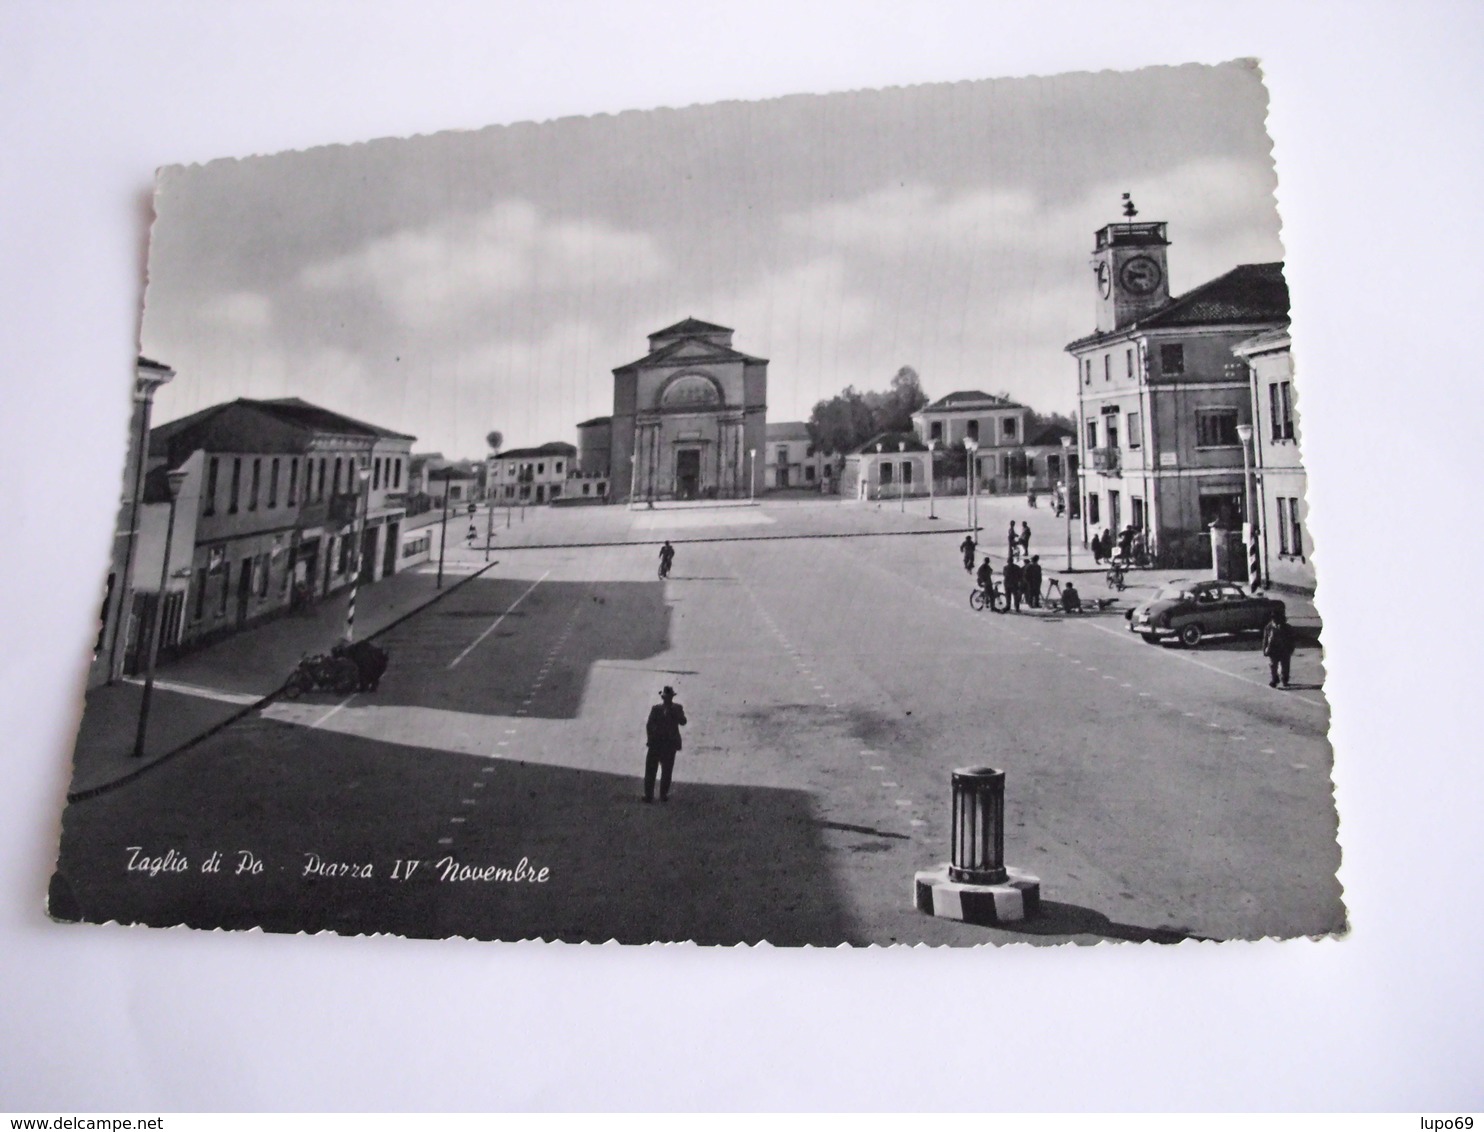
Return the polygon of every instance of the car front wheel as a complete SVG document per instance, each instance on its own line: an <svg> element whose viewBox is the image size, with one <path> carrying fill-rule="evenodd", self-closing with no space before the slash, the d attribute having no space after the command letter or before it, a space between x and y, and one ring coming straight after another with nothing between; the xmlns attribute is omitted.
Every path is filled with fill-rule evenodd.
<svg viewBox="0 0 1484 1132"><path fill-rule="evenodd" d="M1182 644L1187 647L1195 647L1203 638L1203 628L1198 624L1189 624L1180 629L1179 638Z"/></svg>

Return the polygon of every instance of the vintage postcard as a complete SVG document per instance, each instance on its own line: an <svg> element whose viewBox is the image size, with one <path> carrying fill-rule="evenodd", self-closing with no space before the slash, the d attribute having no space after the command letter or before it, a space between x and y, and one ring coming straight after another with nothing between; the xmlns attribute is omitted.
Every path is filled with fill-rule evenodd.
<svg viewBox="0 0 1484 1132"><path fill-rule="evenodd" d="M596 116L227 160L159 171L127 464L49 911L57 920L443 938L797 945L1225 940L1325 935L1345 931L1315 577L1266 93L1255 62L975 82Z"/></svg>

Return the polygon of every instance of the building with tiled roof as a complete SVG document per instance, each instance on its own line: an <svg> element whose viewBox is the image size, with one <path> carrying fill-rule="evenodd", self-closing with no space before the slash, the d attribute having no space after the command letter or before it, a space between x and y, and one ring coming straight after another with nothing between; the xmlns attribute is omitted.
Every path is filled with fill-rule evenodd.
<svg viewBox="0 0 1484 1132"><path fill-rule="evenodd" d="M805 421L786 422L771 422L766 425L766 449L764 482L768 490L801 488L832 493L835 468L834 456L817 448Z"/></svg>
<svg viewBox="0 0 1484 1132"><path fill-rule="evenodd" d="M909 497L927 495L931 492L932 452L914 431L888 432L875 435L846 456L840 475L839 491L842 497L853 497L859 500L902 500Z"/></svg>
<svg viewBox="0 0 1484 1132"><path fill-rule="evenodd" d="M1289 298L1281 263L1242 264L1178 297L1169 295L1166 224L1130 221L1106 225L1094 235L1093 261L1096 329L1065 346L1077 364L1079 491L1084 543L1101 530L1140 529L1157 559L1172 566L1195 567L1211 564L1211 527L1241 533L1245 499L1242 429L1253 422L1247 369L1232 350L1239 342L1288 323Z"/></svg>
<svg viewBox="0 0 1484 1132"><path fill-rule="evenodd" d="M544 504L564 498L571 478L578 475L578 447L566 442L554 441L537 446L499 451L487 458L487 479L491 502L507 505Z"/></svg>
<svg viewBox="0 0 1484 1132"><path fill-rule="evenodd" d="M356 580L369 583L400 569L413 437L294 398L263 400L241 398L209 407L151 429L148 442L149 474L135 578L160 573L169 502L161 488L165 470L181 469L187 473L177 500L163 619L162 648L167 654L202 644L325 595ZM130 646L125 670L137 665L137 647Z"/></svg>
<svg viewBox="0 0 1484 1132"><path fill-rule="evenodd" d="M1024 445L1029 408L1008 398L975 390L962 390L950 393L926 405L912 416L913 427L918 439L939 449L974 447L976 482L983 492L1009 491L1018 465L1015 456Z"/></svg>

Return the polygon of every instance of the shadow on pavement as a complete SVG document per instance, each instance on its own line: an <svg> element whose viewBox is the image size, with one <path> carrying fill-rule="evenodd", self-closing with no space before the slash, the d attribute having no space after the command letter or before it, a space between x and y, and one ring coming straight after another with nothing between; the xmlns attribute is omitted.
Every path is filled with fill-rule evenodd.
<svg viewBox="0 0 1484 1132"><path fill-rule="evenodd" d="M363 696L364 706L430 708L448 712L493 716L528 715L536 718L569 719L577 717L592 667L600 661L644 661L660 655L669 648L671 612L662 582L536 582L536 578L478 578L428 612L405 622L376 640L389 653L389 666L376 692ZM537 692L532 687L548 663Z"/></svg>
<svg viewBox="0 0 1484 1132"><path fill-rule="evenodd" d="M1100 912L1079 906L1042 900L1038 917L1017 923L998 925L999 929L1018 935L1047 936L1095 935L1107 939L1131 942L1178 943L1188 939L1206 940L1212 938L1196 935L1183 928L1160 927L1148 928L1115 922Z"/></svg>
<svg viewBox="0 0 1484 1132"><path fill-rule="evenodd" d="M856 936L834 880L809 795L798 790L691 784L679 776L668 804L642 804L640 773L599 772L455 754L306 729L253 717L204 742L190 757L161 766L156 773L67 809L51 910L61 919L286 932L391 933L414 937L587 941L811 944L832 946ZM441 858L467 866L549 869L546 883L441 879ZM128 871L135 846L139 859L184 858L182 870ZM344 875L304 875L312 853ZM241 850L262 864L262 872L236 873ZM220 872L200 871L214 850L222 853ZM395 879L410 859L421 862L410 879Z"/></svg>

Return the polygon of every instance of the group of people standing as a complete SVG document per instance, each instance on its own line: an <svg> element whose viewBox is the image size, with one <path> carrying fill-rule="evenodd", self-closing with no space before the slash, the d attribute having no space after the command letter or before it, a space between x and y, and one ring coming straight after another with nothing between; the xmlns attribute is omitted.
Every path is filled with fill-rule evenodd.
<svg viewBox="0 0 1484 1132"><path fill-rule="evenodd" d="M1147 543L1145 534L1141 529L1131 524L1121 530L1117 538L1117 556L1126 562L1137 562L1143 559L1147 552ZM1093 535L1090 544L1095 563L1100 564L1114 559L1115 540L1111 530L1105 527Z"/></svg>

